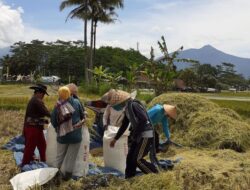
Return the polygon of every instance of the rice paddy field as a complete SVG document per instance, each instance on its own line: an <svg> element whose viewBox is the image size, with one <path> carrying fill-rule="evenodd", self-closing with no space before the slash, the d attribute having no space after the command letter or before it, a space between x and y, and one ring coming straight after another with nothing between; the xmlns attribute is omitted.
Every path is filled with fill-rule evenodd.
<svg viewBox="0 0 250 190"><path fill-rule="evenodd" d="M162 171L158 174L154 174L139 176L129 180L120 179L112 176L105 177L105 183L99 183L99 186L94 186L98 181L102 180L102 176L95 176L83 178L77 181L71 180L63 183L58 186L54 184L53 180L44 186L33 189L61 189L65 190L96 189L119 189L144 190L151 189L186 190L198 190L202 189L207 190L213 189L214 190L250 190L250 102L226 100L209 100L204 95L188 93L167 93L154 98L146 107L150 107L157 103L161 104L166 103L176 105L178 114L176 122L172 122L170 127L173 141L183 144L183 148L178 148L171 145L166 153L160 153L157 157L171 159L182 158L181 162L176 165L171 171ZM7 142L13 137L21 133L22 126L26 105L32 94L27 85L0 85L0 146ZM12 152L0 149L0 189L12 189L8 179L21 172L14 161ZM49 92L50 96L45 98L45 103L51 111L56 101L57 97L57 87L49 86ZM80 97L83 102L90 100L98 99L98 96L87 94L80 91ZM91 157L91 161L99 165L103 165L102 157ZM88 126L91 127L95 114L88 110L89 114ZM222 93L215 96L237 97L238 94L231 93L226 95ZM250 98L250 94L244 92L244 97Z"/></svg>

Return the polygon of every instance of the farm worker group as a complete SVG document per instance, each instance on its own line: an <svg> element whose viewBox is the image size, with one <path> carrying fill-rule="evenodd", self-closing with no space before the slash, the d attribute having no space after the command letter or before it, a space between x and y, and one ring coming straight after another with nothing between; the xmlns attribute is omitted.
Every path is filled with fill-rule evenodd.
<svg viewBox="0 0 250 190"><path fill-rule="evenodd" d="M44 126L47 123L44 117L50 117L51 123L54 128L57 143L56 148L55 162L54 166L60 169L59 173L63 180L68 180L71 178L77 163L78 156L81 152L82 147L89 150L89 145L80 146L85 138L89 138L88 130L85 123L86 119L86 112L77 95L77 87L74 83L59 88L58 93L58 100L55 104L53 111L50 113L44 104L43 99L45 95L48 95L46 85L38 84L29 88L34 89L34 94L28 104L25 117L23 132L25 139L25 150L22 165L28 164L35 159L34 155L34 151L37 146L40 156L40 161L46 162L46 143L43 132ZM158 144L159 138L154 129L155 125L161 123L163 128L164 133L167 139L170 139L170 135L168 123L169 118L176 119L176 107L169 105L156 105L147 111L143 104L139 100L135 99L135 95L121 90L111 89L102 96L102 101L108 104L104 113L103 122L105 130L104 137L104 162L105 160L105 151L107 151L116 157L116 154L112 154L119 146L119 141L124 141L127 147L126 158L124 161L125 178L130 178L135 176L137 167L145 174L152 173L157 173L160 171L152 161L148 161L144 158L149 154L151 148L158 150ZM105 150L105 134L110 137L106 144ZM109 136L109 130L113 130L113 136ZM80 159L84 155L80 155Z"/></svg>

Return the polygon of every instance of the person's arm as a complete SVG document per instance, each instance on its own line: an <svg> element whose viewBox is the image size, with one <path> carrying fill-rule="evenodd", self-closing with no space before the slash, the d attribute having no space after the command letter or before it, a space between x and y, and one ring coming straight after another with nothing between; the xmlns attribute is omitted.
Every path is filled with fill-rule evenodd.
<svg viewBox="0 0 250 190"><path fill-rule="evenodd" d="M116 135L112 141L110 143L110 147L114 147L117 140L121 137L128 127L129 125L129 121L127 117L126 118L126 114L123 120L122 125L119 129Z"/></svg>
<svg viewBox="0 0 250 190"><path fill-rule="evenodd" d="M78 103L78 107L81 121L82 120L86 119L85 118L84 108L79 99L75 99L79 101L77 101Z"/></svg>
<svg viewBox="0 0 250 190"><path fill-rule="evenodd" d="M51 118L51 123L55 129L56 128L58 127L57 116L57 108L55 107L52 112L51 115L50 120Z"/></svg>
<svg viewBox="0 0 250 190"><path fill-rule="evenodd" d="M167 116L164 116L162 120L162 123L163 131L167 139L170 140L170 136L169 125Z"/></svg>
<svg viewBox="0 0 250 190"><path fill-rule="evenodd" d="M74 94L73 93L73 98L78 100L81 107L80 109L81 111L80 118L81 120L85 119L85 118L87 114L86 110L85 109L85 108L81 102L80 98L76 95Z"/></svg>
<svg viewBox="0 0 250 190"><path fill-rule="evenodd" d="M135 102L132 103L132 108L135 115L137 119L137 126L134 126L134 134L136 138L143 130L148 121L149 118L147 117L147 113L146 113L144 108L139 104Z"/></svg>
<svg viewBox="0 0 250 190"><path fill-rule="evenodd" d="M39 111L41 115L45 116L50 117L50 113L42 100L37 100L35 101L36 107Z"/></svg>
<svg viewBox="0 0 250 190"><path fill-rule="evenodd" d="M129 124L129 121L127 117L126 118L126 114L123 120L122 125L119 129L114 139L118 140L123 134L127 129Z"/></svg>

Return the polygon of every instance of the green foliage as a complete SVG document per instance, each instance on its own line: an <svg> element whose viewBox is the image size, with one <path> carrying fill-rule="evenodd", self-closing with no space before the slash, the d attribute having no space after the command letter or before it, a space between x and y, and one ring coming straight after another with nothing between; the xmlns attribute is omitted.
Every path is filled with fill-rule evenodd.
<svg viewBox="0 0 250 190"><path fill-rule="evenodd" d="M134 63L138 67L146 61L147 59L146 57L140 54L141 53L132 49L126 50L120 49L122 48L105 47L101 47L97 50L96 55L95 62L96 66L102 66L109 69L109 71L113 73L117 73L121 71L122 71L124 75L128 70L129 72L129 67L133 65Z"/></svg>
<svg viewBox="0 0 250 190"><path fill-rule="evenodd" d="M147 104L152 101L155 96L155 94L146 93L142 92L139 90L138 91L136 98L140 100L145 102Z"/></svg>
<svg viewBox="0 0 250 190"><path fill-rule="evenodd" d="M108 89L109 91L111 87L110 87L109 83L104 83L100 82L98 86L94 83L90 84L83 84L81 90L82 93L85 94L93 94L101 96L102 95L108 91Z"/></svg>
<svg viewBox="0 0 250 190"><path fill-rule="evenodd" d="M149 62L148 60L144 65L145 69L145 73L146 73L149 79L151 84L155 90L156 95L160 95L160 94L165 92L170 89L172 89L173 83L173 79L175 79L177 75L176 68L176 67L173 62L193 62L195 61L185 59L181 59L177 58L179 52L183 50L183 46L178 49L172 53L170 54L168 51L167 46L165 40L166 39L162 36L160 41L158 41L158 44L161 51L163 55L163 57L157 60L154 60L154 51L152 47L150 53L151 57Z"/></svg>
<svg viewBox="0 0 250 190"><path fill-rule="evenodd" d="M20 42L14 44L11 48L12 55L6 56L0 60L1 63L3 63L3 73L6 73L7 67L8 66L10 75L16 75L20 74L24 75L28 75L35 72L36 77L41 76L56 75L62 78L63 83L67 83L70 76L73 80L72 82L78 83L84 79L85 70L84 63L86 55L84 49L84 45L83 41L71 41L67 42L59 40L55 42L49 42L37 41L35 40L30 43ZM124 74L130 71L130 66L134 64L138 67L138 66L144 62L147 58L143 56L137 51L131 49L129 50L124 50L120 48L102 47L96 50L96 56L95 61L98 69L101 66L109 71L109 73L113 73L115 75L122 72Z"/></svg>
<svg viewBox="0 0 250 190"><path fill-rule="evenodd" d="M221 65L213 66L210 64L193 64L191 68L187 68L178 72L178 77L184 81L186 85L186 86L191 87L198 90L198 88L215 88L219 90L228 89L231 87L233 87L239 90L246 90L249 84L247 80L241 75L236 73L235 68L234 70L234 65L230 63L222 63Z"/></svg>

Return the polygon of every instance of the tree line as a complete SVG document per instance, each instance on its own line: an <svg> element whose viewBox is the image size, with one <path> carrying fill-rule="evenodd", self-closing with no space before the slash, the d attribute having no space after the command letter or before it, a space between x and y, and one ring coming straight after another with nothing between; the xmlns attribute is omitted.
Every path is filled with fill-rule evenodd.
<svg viewBox="0 0 250 190"><path fill-rule="evenodd" d="M237 90L245 90L249 88L250 86L250 78L246 79L242 74L238 74L235 69L235 65L231 63L223 62L219 65L213 66L210 64L199 64L201 63L194 64L189 68L179 71L178 76L178 78L183 80L187 86L191 88L191 90L198 90L196 89L204 90L208 88L214 88L218 90L226 90L230 88L234 88Z"/></svg>
<svg viewBox="0 0 250 190"><path fill-rule="evenodd" d="M64 41L58 40L54 42L46 42L38 40L34 40L29 43L23 42L17 42L10 47L10 53L0 59L0 62L3 66L3 73L7 73L7 69L10 75L29 75L34 72L35 77L56 75L60 77L63 82L67 82L70 77L73 82L78 83L84 81L86 72L92 70L85 67L86 56L88 56L84 50L84 41ZM94 61L96 67L102 66L106 68L111 72L116 73L121 72L126 73L132 64L138 65L146 61L147 58L134 49L124 50L120 48L106 47L101 47L96 49Z"/></svg>
<svg viewBox="0 0 250 190"><path fill-rule="evenodd" d="M168 52L167 46L164 37L157 43L163 55L162 59L155 59L154 50L152 47L149 59L144 56L134 49L125 50L120 48L106 47L101 47L96 49L94 58L95 66L93 69L86 68L85 57L88 56L84 50L84 41L64 41L58 40L54 42L46 42L38 40L34 40L29 43L22 42L18 42L12 45L9 54L0 59L0 62L3 66L3 73L9 72L12 75L27 75L34 73L35 77L56 75L62 78L62 82L67 83L70 77L71 82L79 83L85 80L86 71L93 75L94 84L99 88L104 84L108 84L114 87L121 84L126 88L131 89L140 87L145 88L154 88L157 95L176 88L173 83L174 79L180 79L184 81L185 85L195 91L208 88L215 88L219 90L233 87L239 90L249 88L250 80L246 79L235 71L235 66L231 63L225 63L215 66L208 64L200 64L198 61L186 59L179 59L178 54L183 50L183 46L171 53ZM189 62L189 67L182 70L177 70L178 64L185 64L181 62Z"/></svg>

